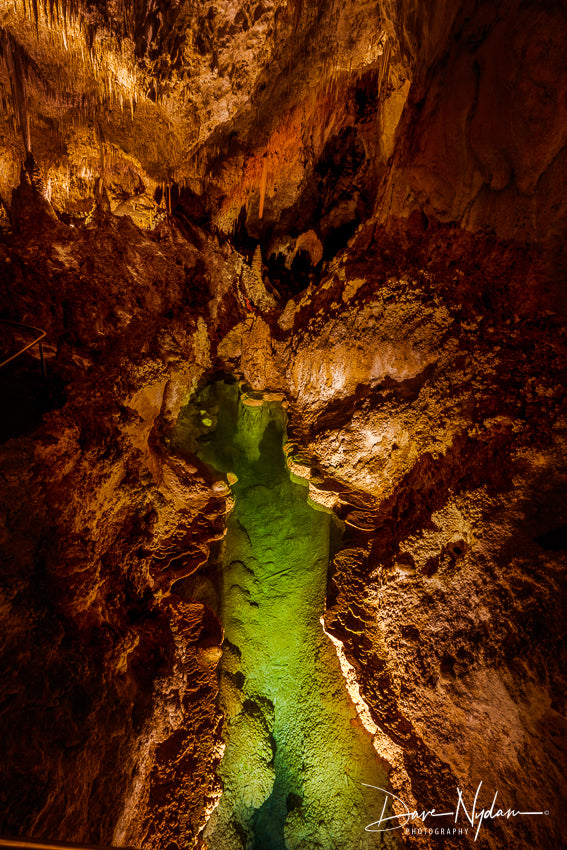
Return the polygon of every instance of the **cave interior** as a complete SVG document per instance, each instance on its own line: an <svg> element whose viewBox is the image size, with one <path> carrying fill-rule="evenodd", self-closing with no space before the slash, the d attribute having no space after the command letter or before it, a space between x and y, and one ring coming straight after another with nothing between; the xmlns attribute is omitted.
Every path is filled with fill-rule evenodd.
<svg viewBox="0 0 567 850"><path fill-rule="evenodd" d="M0 0L0 659L0 847L114 847L150 850L556 849L567 846L566 590L567 532L567 6L560 0L49 0ZM433 822L427 811L454 812L458 795L490 815ZM365 829L384 816L396 829Z"/></svg>

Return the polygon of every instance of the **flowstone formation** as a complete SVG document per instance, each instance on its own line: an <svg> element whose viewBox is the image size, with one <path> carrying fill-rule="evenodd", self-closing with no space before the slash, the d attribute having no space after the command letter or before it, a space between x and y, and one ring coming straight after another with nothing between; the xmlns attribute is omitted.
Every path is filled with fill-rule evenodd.
<svg viewBox="0 0 567 850"><path fill-rule="evenodd" d="M308 504L306 483L291 479L281 450L286 418L280 403L242 397L237 383L219 382L203 390L180 416L189 423L199 407L204 428L197 453L218 471L232 476L235 507L229 517L215 583L218 613L226 633L220 669L220 703L225 719L226 750L219 770L224 794L203 835L210 850L252 850L318 847L333 850L398 845L364 830L378 818L384 807L384 795L375 788L386 788L387 778L347 694L335 650L321 625L327 580L331 526L331 514ZM187 591L194 594L196 586L187 584Z"/></svg>
<svg viewBox="0 0 567 850"><path fill-rule="evenodd" d="M478 834L430 834L428 817L398 835L402 846L427 850L554 848L564 845L566 721L567 416L566 278L567 194L567 10L560 0L432 0L280 0L0 2L0 320L2 361L30 341L28 326L44 330L45 383L37 345L0 370L3 415L0 430L0 729L5 748L0 766L0 834L162 850L204 850L205 843L273 841L307 850L323 843L319 791L324 782L299 769L289 726L310 743L331 702L346 720L347 739L332 737L337 757L360 745L357 770L383 770L394 812L455 809L457 788L469 805L482 781L478 803L550 814L488 819ZM299 731L267 663L263 682L256 678L256 628L264 638L293 667L297 634L311 650L306 727ZM275 574L293 555L266 540L272 516L304 547L303 531L313 536L312 586L297 569ZM367 817L347 760L327 782L344 799L345 821L333 814L333 831L343 844L354 804ZM234 385L216 400L210 388L221 373L250 386L249 405L237 411ZM345 530L325 573L329 514L314 512L312 503L335 513ZM267 632L260 609L279 623L290 600L285 581L297 589L292 627ZM286 464L303 485L289 482L279 455L281 416L268 400L283 402L287 418ZM205 462L203 437L214 434L235 453ZM238 779L242 753L258 744L251 785ZM274 564L274 601L239 562L263 574ZM294 523L267 499L280 493ZM178 414L198 398L203 400L187 422ZM226 402L235 418L217 416ZM311 762L326 764L315 745ZM311 695L324 693L316 712Z"/></svg>

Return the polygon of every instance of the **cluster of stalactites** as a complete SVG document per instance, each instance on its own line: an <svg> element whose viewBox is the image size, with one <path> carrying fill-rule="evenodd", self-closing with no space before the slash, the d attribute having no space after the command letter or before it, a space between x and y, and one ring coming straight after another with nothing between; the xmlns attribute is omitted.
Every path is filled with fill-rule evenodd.
<svg viewBox="0 0 567 850"><path fill-rule="evenodd" d="M39 31L40 11L49 26L66 28L71 24L78 24L84 33L88 48L92 49L97 31L101 30L120 39L129 38L136 43L137 55L143 55L148 49L164 22L164 11L172 6L175 13L185 4L164 4L161 8L159 0L121 0L119 10L110 7L106 0L41 0L21 0L24 14L34 21L37 32Z"/></svg>
<svg viewBox="0 0 567 850"><path fill-rule="evenodd" d="M0 26L0 101L3 119L22 137L25 154L32 150L31 118L36 100L68 124L88 121L97 125L97 118L104 110L117 106L129 110L133 119L135 106L143 90L142 76L134 60L132 47L126 39L109 39L107 31L100 28L99 37L94 37L102 17L82 0L44 0L40 6L38 0L23 0L15 5L4 26ZM46 55L63 55L67 58L63 65L55 59L48 69L43 67Z"/></svg>
<svg viewBox="0 0 567 850"><path fill-rule="evenodd" d="M26 152L27 154L31 149L30 119L27 107L27 85L32 61L20 43L7 28L0 27L0 59L5 66L9 80L14 111L17 114Z"/></svg>

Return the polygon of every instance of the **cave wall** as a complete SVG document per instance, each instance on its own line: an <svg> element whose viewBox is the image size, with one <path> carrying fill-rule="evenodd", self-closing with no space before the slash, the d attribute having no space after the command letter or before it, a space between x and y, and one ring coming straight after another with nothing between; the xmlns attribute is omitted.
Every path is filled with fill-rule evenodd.
<svg viewBox="0 0 567 850"><path fill-rule="evenodd" d="M20 208L19 229L2 249L4 315L36 321L49 331L45 351L50 387L63 386L37 429L2 444L2 623L3 693L1 723L5 744L0 779L2 833L106 845L158 846L195 839L220 792L214 771L222 752L216 671L223 633L220 623L206 606L171 595L172 584L199 568L225 529L226 492L215 490L204 469L169 451L165 436L188 392L210 366L210 342L196 308L211 276L204 255L175 231L147 236L131 223L102 214L81 231L41 216L43 207L26 181L12 206ZM3 388L11 404L18 404L11 384ZM25 383L28 373L15 370L12 382ZM37 355L25 368L40 371ZM226 262L210 253L212 266Z"/></svg>
<svg viewBox="0 0 567 850"><path fill-rule="evenodd" d="M0 222L0 306L2 317L43 327L50 391L48 410L22 433L16 427L2 445L2 654L5 674L0 714L7 750L0 772L1 832L72 841L139 846L199 846L198 835L221 790L214 773L223 749L216 674L223 626L204 604L181 598L177 581L201 569L223 533L231 496L188 451L171 442L172 425L188 396L219 368L287 398L293 471L309 479L312 498L334 508L346 525L344 547L332 567L325 622L355 676L393 791L410 803L452 805L456 786L473 794L480 780L516 809L542 803L551 817L486 826L475 847L560 847L565 741L565 272L566 12L555 2L369 3L291 3L190 3L127 8L123 20L106 4L3 9L0 74L2 94L0 195L9 217ZM6 398L40 366L33 357L6 377ZM438 847L436 837L405 838L406 846ZM470 838L456 838L442 846L472 847Z"/></svg>
<svg viewBox="0 0 567 850"><path fill-rule="evenodd" d="M529 295L530 266L523 251L505 255L484 238L446 230L414 240L395 234L397 275L376 264L376 243L384 254L392 244L378 225L371 240L363 232L320 285L298 303L293 330L272 344L273 358L284 374L291 404L291 428L302 476L310 478L312 499L334 507L346 523L344 549L336 559L327 601L326 625L354 667L361 694L378 729L375 745L390 766L393 790L406 802L453 810L457 787L472 799L480 782L517 810L530 810L530 800L544 800L552 816L541 823L537 818L480 831L480 847L560 845L565 794L561 771L564 736L563 630L565 597L565 510L564 325L542 302L515 314L517 290ZM426 838L412 839L420 846L469 846L468 839ZM449 279L446 253L459 258L457 278ZM476 284L472 284L479 256L484 257ZM400 268L400 244L407 260Z"/></svg>
<svg viewBox="0 0 567 850"><path fill-rule="evenodd" d="M379 2L213 3L186 3L126 7L121 20L107 3L28 7L7 4L1 43L0 81L4 105L0 139L3 156L0 193L6 207L18 179L23 149L32 148L57 211L81 220L89 211L96 178L103 176L114 210L146 226L168 206L168 187L199 193L215 225L230 234L244 217L248 236L261 240L267 253L285 249L286 241L314 228L320 240L343 243L374 208L382 221L421 209L427 215L472 229L488 226L505 238L545 242L555 252L565 230L565 10L561 2L436 2L427 4ZM191 208L192 193L180 202Z"/></svg>
<svg viewBox="0 0 567 850"><path fill-rule="evenodd" d="M377 206L381 216L404 215L417 206L443 221L455 221L467 228L489 227L501 236L526 241L545 241L560 237L565 227L565 197L564 166L566 137L565 100L567 17L562 3L494 3L434 4L430 21L430 9L390 11L392 25L397 30L402 57L413 70L413 80L386 186Z"/></svg>

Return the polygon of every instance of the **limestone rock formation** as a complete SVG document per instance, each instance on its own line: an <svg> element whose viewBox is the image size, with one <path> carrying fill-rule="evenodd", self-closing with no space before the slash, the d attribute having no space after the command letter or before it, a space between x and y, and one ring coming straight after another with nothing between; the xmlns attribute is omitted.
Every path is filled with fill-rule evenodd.
<svg viewBox="0 0 567 850"><path fill-rule="evenodd" d="M556 848L562 846L565 803L565 615L567 428L566 272L567 12L557 0L482 2L220 0L110 4L99 0L0 3L0 346L2 362L33 340L29 327L43 329L44 384L38 345L0 369L4 411L0 428L0 658L0 727L5 747L0 765L0 834L93 844L157 848L206 848L205 828L220 797L227 697L217 691L223 640L222 564L230 563L225 538L237 477L206 466L199 450L224 424L218 409L195 406L200 392L222 374L241 384L247 406L279 399L287 410L287 467L308 483L310 503L334 512L345 528L329 568L323 628L340 659L355 724L368 731L399 815L404 806L451 811L458 792L489 807L497 790L498 807L549 814L490 819L462 834L437 835L426 817L375 842L386 847ZM261 807L274 774L267 706L263 706ZM306 825L300 797L286 800L294 842ZM233 830L231 840L250 850L252 838ZM224 670L239 666L225 642Z"/></svg>

